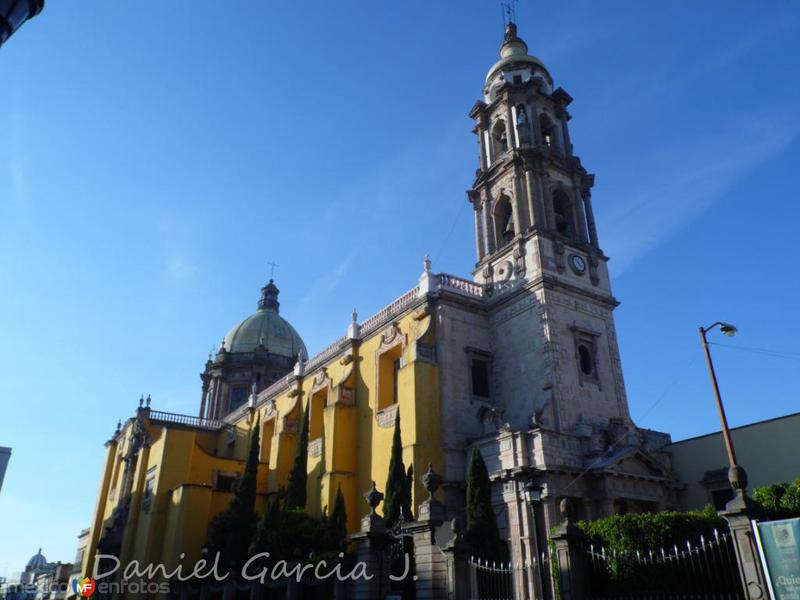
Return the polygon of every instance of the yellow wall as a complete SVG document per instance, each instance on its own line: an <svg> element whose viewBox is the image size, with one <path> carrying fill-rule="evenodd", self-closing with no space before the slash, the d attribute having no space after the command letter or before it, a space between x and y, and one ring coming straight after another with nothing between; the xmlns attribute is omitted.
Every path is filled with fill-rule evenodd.
<svg viewBox="0 0 800 600"><path fill-rule="evenodd" d="M242 472L247 453L250 428L256 420L263 435L258 481L258 511L265 510L267 496L285 487L294 457L300 422L305 404L311 397L326 398L325 407L318 403L315 426L324 433L320 455L308 457L308 512L318 516L333 505L337 489L341 487L345 499L349 531L356 531L368 508L362 497L374 480L381 491L385 489L394 427L392 405L379 412L377 386L390 385L394 370L380 372L381 356L402 358L397 381L405 465L413 464L417 476L426 470L429 461L442 465L442 442L438 366L416 359L416 341L433 343L432 320L424 309L417 309L339 354L325 364L294 380L289 389L259 406L255 411L245 410L234 424L234 430L212 433L183 426L147 421L147 409L139 409L152 443L140 452L132 484L131 509L125 532L121 561L134 559L177 567L179 554L185 553L184 565L194 563L206 538L208 522L229 505L231 494L212 490L215 471ZM115 475L120 456L126 455L133 424L131 420L108 447L87 559L93 561L97 540L111 520L119 499L123 474ZM154 478L152 501L147 512L142 505L147 479ZM414 489L415 505L422 492L417 482Z"/></svg>

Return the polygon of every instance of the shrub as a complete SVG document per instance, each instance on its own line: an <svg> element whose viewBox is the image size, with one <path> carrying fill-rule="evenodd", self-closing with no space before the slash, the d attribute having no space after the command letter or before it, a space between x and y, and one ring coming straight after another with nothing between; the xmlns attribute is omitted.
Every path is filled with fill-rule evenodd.
<svg viewBox="0 0 800 600"><path fill-rule="evenodd" d="M796 478L791 484L785 483L780 483L759 487L754 489L752 495L753 500L761 506L764 511L764 516L769 519L776 519L800 517L800 478Z"/></svg>
<svg viewBox="0 0 800 600"><path fill-rule="evenodd" d="M714 530L721 534L727 532L728 528L726 521L716 513L712 506L708 506L701 510L685 512L670 511L658 513L641 513L612 516L594 521L581 521L576 524L585 534L588 542L598 547L603 547L610 558L608 562L612 579L621 579L631 575L632 563L629 559L637 553L659 552L661 548L672 549L674 545L684 548L687 541L699 542L701 536L708 540L714 537Z"/></svg>

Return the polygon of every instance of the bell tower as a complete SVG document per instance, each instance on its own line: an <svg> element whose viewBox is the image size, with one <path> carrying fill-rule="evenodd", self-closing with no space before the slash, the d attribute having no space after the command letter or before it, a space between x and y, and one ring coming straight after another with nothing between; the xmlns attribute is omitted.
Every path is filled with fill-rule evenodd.
<svg viewBox="0 0 800 600"><path fill-rule="evenodd" d="M472 276L489 295L495 337L494 377L501 391L507 419L515 426L524 427L529 418L563 432L598 428L607 429L614 424L631 427L612 314L617 303L611 292L605 256L600 248L590 196L594 179L574 153L569 130L571 96L555 83L544 62L529 54L527 45L518 35L515 23L507 24L498 62L490 68L483 89L483 96L470 111L479 148L479 167L468 198L474 210L477 262Z"/></svg>

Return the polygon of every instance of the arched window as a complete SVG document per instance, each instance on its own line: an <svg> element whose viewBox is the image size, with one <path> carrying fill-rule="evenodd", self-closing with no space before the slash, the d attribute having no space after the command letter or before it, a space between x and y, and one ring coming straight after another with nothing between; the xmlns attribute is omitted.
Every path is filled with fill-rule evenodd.
<svg viewBox="0 0 800 600"><path fill-rule="evenodd" d="M501 119L496 121L492 129L492 137L494 153L494 158L498 157L502 154L508 152L508 145L506 125L504 120Z"/></svg>
<svg viewBox="0 0 800 600"><path fill-rule="evenodd" d="M590 376L594 375L594 363L591 350L585 344L581 344L578 346L579 364L581 371L584 375Z"/></svg>
<svg viewBox="0 0 800 600"><path fill-rule="evenodd" d="M575 235L574 214L572 204L566 193L560 189L553 192L553 207L556 231L560 234L568 238L573 239Z"/></svg>
<svg viewBox="0 0 800 600"><path fill-rule="evenodd" d="M550 118L546 114L542 113L539 117L539 126L541 134L542 143L547 146L553 148L558 148L558 144L556 135L555 126Z"/></svg>
<svg viewBox="0 0 800 600"><path fill-rule="evenodd" d="M498 249L506 245L512 241L515 235L515 227L510 199L506 196L501 196L497 201L494 212L495 232L495 236Z"/></svg>

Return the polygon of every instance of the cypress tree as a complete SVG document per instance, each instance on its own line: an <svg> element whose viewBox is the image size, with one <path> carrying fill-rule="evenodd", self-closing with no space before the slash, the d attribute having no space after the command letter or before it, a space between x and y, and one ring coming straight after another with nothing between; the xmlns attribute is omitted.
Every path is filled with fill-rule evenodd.
<svg viewBox="0 0 800 600"><path fill-rule="evenodd" d="M406 470L402 458L402 443L399 408L396 415L392 447L383 508L383 515L387 526L392 526L399 520L401 509L405 520L411 519L411 509L410 505L411 499Z"/></svg>
<svg viewBox="0 0 800 600"><path fill-rule="evenodd" d="M227 509L213 520L209 526L208 539L208 546L212 554L221 553L221 563L224 567L233 562L237 566L244 562L255 531L256 519L255 504L260 445L259 418L250 433L249 450L244 470L234 485L233 496Z"/></svg>
<svg viewBox="0 0 800 600"><path fill-rule="evenodd" d="M298 444L292 468L289 475L287 491L285 501L285 505L287 509L305 509L307 500L307 475L309 412L310 401L306 406L303 414Z"/></svg>
<svg viewBox="0 0 800 600"><path fill-rule="evenodd" d="M407 495L406 504L404 504L404 513L407 517L407 519L412 520L414 519L412 503L413 477L414 471L413 464L408 467L406 474L406 483ZM407 506L407 512L405 511Z"/></svg>
<svg viewBox="0 0 800 600"><path fill-rule="evenodd" d="M341 547L346 540L347 532L346 522L347 520L346 509L341 487L338 486L335 500L333 508L328 519L329 534L330 538L329 542L332 547L336 548Z"/></svg>
<svg viewBox="0 0 800 600"><path fill-rule="evenodd" d="M471 544L478 554L484 558L496 558L502 553L497 526L491 500L491 487L487 467L479 450L473 447L468 468L466 482L466 528L465 535L467 542Z"/></svg>

